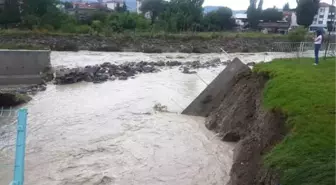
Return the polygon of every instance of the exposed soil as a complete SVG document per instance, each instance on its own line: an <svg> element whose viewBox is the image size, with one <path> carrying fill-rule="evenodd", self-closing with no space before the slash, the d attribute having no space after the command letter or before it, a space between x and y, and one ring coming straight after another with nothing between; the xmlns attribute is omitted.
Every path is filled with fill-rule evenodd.
<svg viewBox="0 0 336 185"><path fill-rule="evenodd" d="M264 86L268 79L267 77L255 74L251 71L241 74L232 87L230 92L226 95L221 104L216 110L211 113L207 119L206 124L207 128L218 133L223 141L229 141L238 142L234 150L233 165L230 173L231 177L228 185L279 185L279 177L277 173L263 167L262 156L267 152L278 142L282 140L286 132L284 124L286 118L279 110L265 110L262 105L262 96Z"/></svg>
<svg viewBox="0 0 336 185"><path fill-rule="evenodd" d="M2 35L0 39L0 45L30 45L32 46L37 45L59 51L75 51L80 50L103 51L125 51L138 52L153 53L170 52L193 53L216 53L221 52L221 48L228 52L259 52L270 51L270 48L275 47L273 42L282 42L286 39L278 38L242 38L238 37L218 38L211 39L191 38L143 38L139 37L135 38L129 37L110 37L88 36L61 36L39 35L29 35L31 36L23 35Z"/></svg>
<svg viewBox="0 0 336 185"><path fill-rule="evenodd" d="M20 94L16 93L0 93L0 108L7 108L20 105L21 104L26 103L31 100L31 99L32 98L27 95Z"/></svg>

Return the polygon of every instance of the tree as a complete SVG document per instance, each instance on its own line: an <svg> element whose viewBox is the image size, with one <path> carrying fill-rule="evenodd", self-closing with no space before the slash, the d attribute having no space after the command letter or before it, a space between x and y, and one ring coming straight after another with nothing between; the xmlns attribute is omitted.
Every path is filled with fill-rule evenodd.
<svg viewBox="0 0 336 185"><path fill-rule="evenodd" d="M55 0L25 0L24 2L23 0L23 5L22 7L23 11L23 15L35 15L39 17L40 17L47 13L49 8L53 8L54 7L56 8L57 1Z"/></svg>
<svg viewBox="0 0 336 185"><path fill-rule="evenodd" d="M281 20L282 20L283 16L283 13L279 11L275 8L269 8L264 10L263 10L261 14L261 20L263 20L265 22L275 22Z"/></svg>
<svg viewBox="0 0 336 185"><path fill-rule="evenodd" d="M72 3L67 1L68 2L64 2L64 8L67 9L73 9L73 4Z"/></svg>
<svg viewBox="0 0 336 185"><path fill-rule="evenodd" d="M256 29L259 23L260 17L262 10L263 0L259 0L259 3L257 8L257 2L258 0L250 0L250 4L247 10L247 20L249 24L249 25L252 29Z"/></svg>
<svg viewBox="0 0 336 185"><path fill-rule="evenodd" d="M115 11L121 13L127 12L127 7L125 1L122 6L118 3L117 4L115 8Z"/></svg>
<svg viewBox="0 0 336 185"><path fill-rule="evenodd" d="M12 23L16 23L20 22L20 15L19 4L17 0L5 0L4 4L4 8L2 12L0 14L0 24L4 24L7 27L8 24Z"/></svg>
<svg viewBox="0 0 336 185"><path fill-rule="evenodd" d="M306 28L307 28L312 24L314 17L318 12L319 6L319 0L297 0L297 6L296 10L297 22L298 24L303 26Z"/></svg>
<svg viewBox="0 0 336 185"><path fill-rule="evenodd" d="M94 12L91 17L91 20L98 20L102 23L105 22L106 18L107 20L108 14L106 12L102 11L96 11L98 12Z"/></svg>
<svg viewBox="0 0 336 185"><path fill-rule="evenodd" d="M289 3L287 2L283 7L283 11L289 11L290 9Z"/></svg>
<svg viewBox="0 0 336 185"><path fill-rule="evenodd" d="M145 0L142 4L140 8L140 9L143 13L150 12L151 19L151 23L152 25L162 11L164 10L164 5L166 4L162 1L164 0Z"/></svg>
<svg viewBox="0 0 336 185"><path fill-rule="evenodd" d="M202 5L204 1L205 0L172 0L165 6L167 6L164 13L164 19L166 22L169 28L170 28L177 31L186 31L190 30L193 31L197 30L203 18L203 10Z"/></svg>
<svg viewBox="0 0 336 185"><path fill-rule="evenodd" d="M232 19L232 11L230 8L226 7L222 7L218 9L218 10L210 12L204 16L204 18L202 22L203 28L203 30L208 31L212 31L227 30L232 29L235 25L234 19Z"/></svg>

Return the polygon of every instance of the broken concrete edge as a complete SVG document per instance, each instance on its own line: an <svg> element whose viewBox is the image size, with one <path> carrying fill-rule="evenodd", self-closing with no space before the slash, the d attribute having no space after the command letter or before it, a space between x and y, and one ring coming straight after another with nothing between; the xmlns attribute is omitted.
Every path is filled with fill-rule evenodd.
<svg viewBox="0 0 336 185"><path fill-rule="evenodd" d="M196 99L189 104L187 108L182 111L182 114L197 116L207 117L212 111L218 107L225 96L230 90L234 84L236 80L237 80L246 73L251 72L251 69L239 59L235 58L232 62L228 64L226 68L204 89Z"/></svg>

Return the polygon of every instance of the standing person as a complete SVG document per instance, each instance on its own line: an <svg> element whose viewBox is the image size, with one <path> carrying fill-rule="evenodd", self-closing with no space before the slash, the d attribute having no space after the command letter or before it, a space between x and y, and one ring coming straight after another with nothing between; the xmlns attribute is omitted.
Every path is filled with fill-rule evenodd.
<svg viewBox="0 0 336 185"><path fill-rule="evenodd" d="M315 56L315 61L314 65L318 65L319 61L319 53L322 43L323 38L322 33L322 31L321 30L317 30L316 33L316 37L314 39L314 46L315 50L314 48Z"/></svg>

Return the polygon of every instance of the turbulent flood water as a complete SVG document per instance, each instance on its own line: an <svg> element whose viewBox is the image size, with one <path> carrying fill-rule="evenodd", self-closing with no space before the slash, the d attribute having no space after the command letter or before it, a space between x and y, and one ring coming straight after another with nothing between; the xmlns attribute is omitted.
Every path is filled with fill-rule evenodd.
<svg viewBox="0 0 336 185"><path fill-rule="evenodd" d="M34 96L32 101L25 105L28 110L28 131L27 136L25 185L32 185L136 185L168 185L225 184L229 178L229 173L232 163L232 154L233 144L221 142L216 136L205 128L203 118L186 116L179 114L217 75L225 66L217 68L199 70L197 75L193 74L183 74L176 68L166 69L158 73L138 75L135 79L130 79L126 81L109 81L101 84L85 83L57 86L50 84L45 92L41 92ZM110 53L82 51L80 52L52 52L51 58L53 66L67 66L71 67L108 62L114 63L148 61L169 60L190 61L197 60L204 61L218 57L226 61L228 57L222 54L154 54L132 53ZM12 166L1 165L1 159L10 163L10 158L13 151L15 125L14 118L2 117L1 121L0 140L0 185L8 185L12 178ZM274 55L264 54L234 54L230 57L240 56L245 62L271 60ZM154 111L153 106L158 103L168 106L168 112L164 113Z"/></svg>

